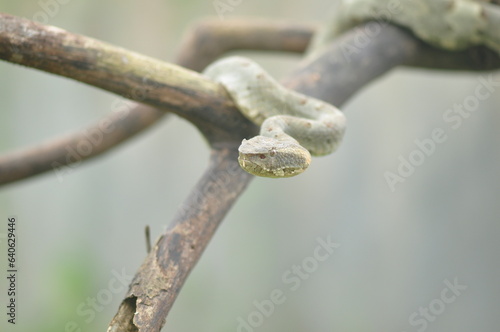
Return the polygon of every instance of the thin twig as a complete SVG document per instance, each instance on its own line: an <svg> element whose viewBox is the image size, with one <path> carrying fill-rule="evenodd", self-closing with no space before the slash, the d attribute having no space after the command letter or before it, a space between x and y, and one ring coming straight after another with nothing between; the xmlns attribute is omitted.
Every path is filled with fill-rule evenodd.
<svg viewBox="0 0 500 332"><path fill-rule="evenodd" d="M0 156L0 186L34 176L52 170L59 179L72 173L75 166L79 165L84 161L98 156L133 137L155 123L167 113L145 105L138 105L129 109L124 106L104 117L97 122L83 130L38 144L32 147L26 148Z"/></svg>
<svg viewBox="0 0 500 332"><path fill-rule="evenodd" d="M306 49L316 29L316 25L284 21L253 18L255 19L230 19L222 21L218 19L206 19L197 23L188 30L183 38L180 50L178 54L179 64L183 66L189 65L191 69L200 71L223 54L235 50L252 50L303 53Z"/></svg>
<svg viewBox="0 0 500 332"><path fill-rule="evenodd" d="M150 229L149 225L146 225L145 228L145 235L146 245L147 253L149 254L151 251L151 242Z"/></svg>

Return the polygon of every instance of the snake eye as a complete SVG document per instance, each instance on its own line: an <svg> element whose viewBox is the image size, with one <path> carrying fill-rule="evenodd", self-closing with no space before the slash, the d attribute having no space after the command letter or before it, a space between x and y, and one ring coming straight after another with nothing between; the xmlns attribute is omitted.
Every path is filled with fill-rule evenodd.
<svg viewBox="0 0 500 332"><path fill-rule="evenodd" d="M263 154L259 154L259 158L261 159L265 159L267 157Z"/></svg>

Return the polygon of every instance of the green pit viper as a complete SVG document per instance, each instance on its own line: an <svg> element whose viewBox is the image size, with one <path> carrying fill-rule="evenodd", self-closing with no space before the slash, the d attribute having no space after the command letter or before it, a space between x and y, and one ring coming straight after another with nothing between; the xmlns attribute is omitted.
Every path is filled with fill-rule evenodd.
<svg viewBox="0 0 500 332"><path fill-rule="evenodd" d="M330 154L338 147L345 131L346 121L342 112L332 105L285 88L276 81L257 64L250 59L236 56L219 60L208 66L203 73L211 79L223 85L243 115L260 127L260 135L248 140L244 139L239 148L239 164L245 171L258 176L274 178L292 177L301 173L310 165L312 155L318 156ZM408 28L419 38L437 47L452 50L458 50L477 45L484 45L500 53L500 35L498 31L500 24L499 6L487 3L497 1L475 0L341 0L336 7L334 14L327 25L315 35L308 53L314 53L335 37L361 23L372 20L382 20Z"/></svg>

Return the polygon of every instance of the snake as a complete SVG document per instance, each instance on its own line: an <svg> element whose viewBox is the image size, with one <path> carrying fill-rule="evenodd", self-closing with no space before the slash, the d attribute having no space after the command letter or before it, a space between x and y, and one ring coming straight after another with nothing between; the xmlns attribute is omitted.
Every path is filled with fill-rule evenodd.
<svg viewBox="0 0 500 332"><path fill-rule="evenodd" d="M248 58L233 56L216 61L207 67L203 73L213 80L223 85L243 115L260 127L260 134L250 139L244 139L238 149L239 155L238 160L241 167L246 171L251 174L263 177L278 178L290 177L302 173L309 165L311 161L311 154L317 156L330 154L338 147L345 130L345 118L342 112L332 105L323 101L307 96L286 88L280 84L258 64Z"/></svg>
<svg viewBox="0 0 500 332"><path fill-rule="evenodd" d="M223 86L241 113L260 128L259 135L242 141L238 149L238 162L245 171L256 176L272 178L287 178L303 173L311 163L311 156L321 156L331 154L340 145L346 129L346 119L343 113L333 105L323 101L297 92L285 87L278 82L258 64L249 58L238 56L232 56L215 61L203 71L204 75ZM500 54L500 35L494 27L498 27L500 23L496 1L478 0L341 0L335 8L334 13L327 24L315 34L308 51L309 54L317 52L339 35L364 22L376 20L381 20L410 29L418 38L434 46L444 49L458 51L472 46L481 45L487 46Z"/></svg>

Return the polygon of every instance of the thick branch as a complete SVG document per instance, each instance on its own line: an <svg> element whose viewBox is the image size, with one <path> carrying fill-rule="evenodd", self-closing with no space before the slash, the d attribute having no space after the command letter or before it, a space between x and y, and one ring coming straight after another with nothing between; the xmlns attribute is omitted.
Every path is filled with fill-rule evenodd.
<svg viewBox="0 0 500 332"><path fill-rule="evenodd" d="M221 136L235 126L240 127L243 131L253 130L253 126L239 113L223 88L198 73L86 37L70 33L56 27L46 26L24 19L0 13L0 58L15 63L39 69L62 76L68 77L140 102L173 112L189 120L208 135L217 135Z"/></svg>

